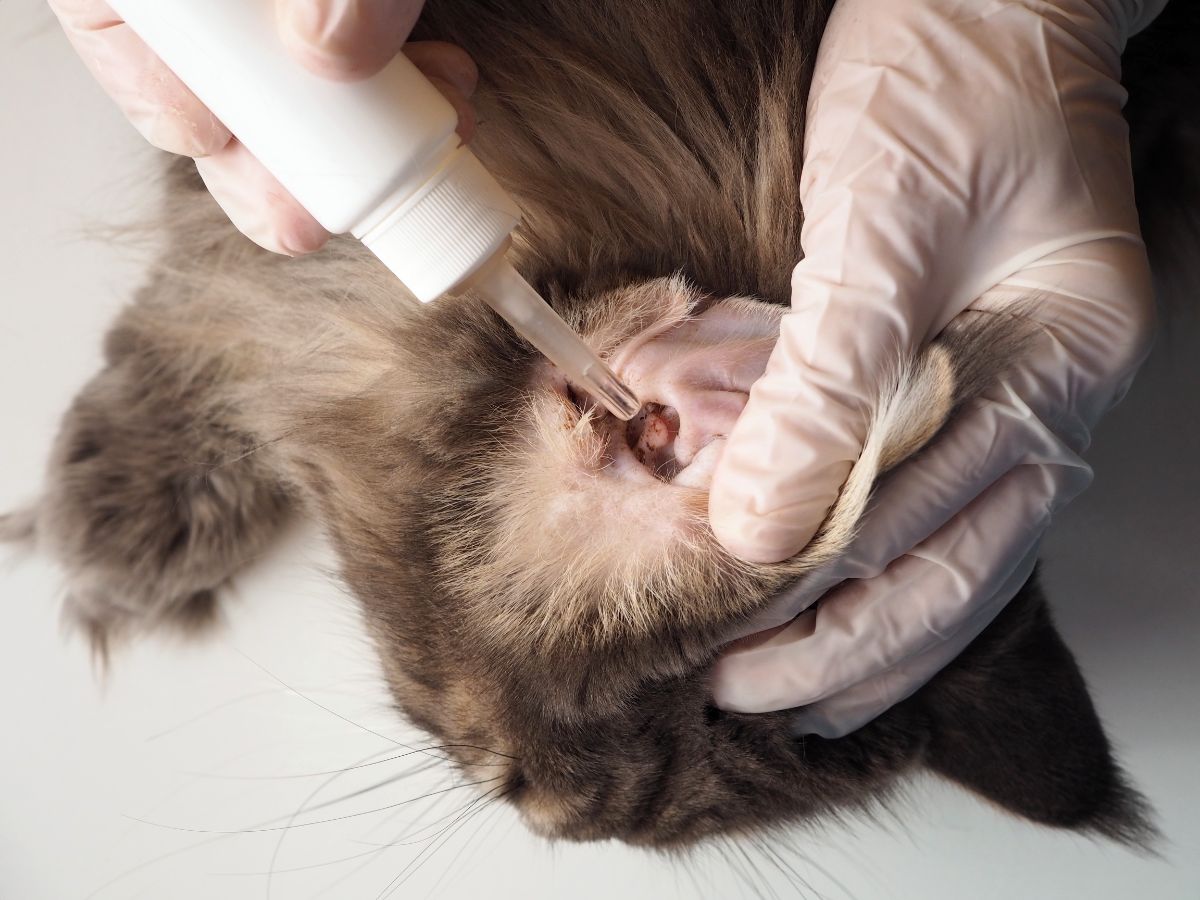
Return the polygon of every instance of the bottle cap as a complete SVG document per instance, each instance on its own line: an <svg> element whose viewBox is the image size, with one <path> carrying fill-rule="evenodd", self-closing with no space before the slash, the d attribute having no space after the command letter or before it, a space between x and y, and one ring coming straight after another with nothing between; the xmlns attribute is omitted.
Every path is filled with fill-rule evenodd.
<svg viewBox="0 0 1200 900"><path fill-rule="evenodd" d="M503 250L520 218L520 209L468 148L462 146L453 151L417 192L409 196L359 237L422 303L432 301L472 276L479 268Z"/></svg>

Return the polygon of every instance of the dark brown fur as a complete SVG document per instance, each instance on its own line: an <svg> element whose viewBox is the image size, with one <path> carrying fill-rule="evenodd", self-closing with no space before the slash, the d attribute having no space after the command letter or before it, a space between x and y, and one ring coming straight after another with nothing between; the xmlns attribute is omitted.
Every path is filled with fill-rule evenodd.
<svg viewBox="0 0 1200 900"><path fill-rule="evenodd" d="M290 508L303 507L322 520L340 556L342 577L362 603L400 709L452 749L459 764L502 776L506 795L543 834L667 847L865 808L887 797L905 774L926 766L1031 821L1139 842L1149 834L1138 798L1123 782L1074 661L1054 630L1044 601L1032 583L960 658L917 694L863 729L838 741L795 736L788 711L756 716L725 713L711 706L705 673L729 627L755 613L796 569L722 570L703 583L647 580L629 608L584 595L560 616L548 596L464 579L497 528L496 511L480 500L529 421L526 394L543 364L488 311L466 298L417 310L384 270L356 245L340 241L311 258L291 262L257 250L232 229L190 176L176 168L165 211L170 244L154 277L109 335L107 368L83 391L65 420L35 528L67 565L73 614L101 641L129 631L208 616L215 592L269 541ZM518 197L529 215L516 254L523 272L582 332L605 333L642 314L629 300L646 281L682 272L705 296L745 294L784 304L802 222L796 195L808 78L828 4L526 0L519 2L431 1L421 32L463 44L481 66L479 152ZM950 347L955 373L975 391L990 354L973 331ZM897 440L906 455L920 441Z"/></svg>

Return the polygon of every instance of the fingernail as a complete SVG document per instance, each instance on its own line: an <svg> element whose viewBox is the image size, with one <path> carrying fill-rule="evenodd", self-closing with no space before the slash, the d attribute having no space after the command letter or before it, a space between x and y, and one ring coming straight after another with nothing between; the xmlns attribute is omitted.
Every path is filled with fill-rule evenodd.
<svg viewBox="0 0 1200 900"><path fill-rule="evenodd" d="M349 75L348 69L354 65L346 59L344 38L340 33L344 16L332 8L331 4L306 0L283 0L278 7L277 19L282 39L292 52L310 69L328 77L343 78Z"/></svg>
<svg viewBox="0 0 1200 900"><path fill-rule="evenodd" d="M264 249L291 256L299 256L319 249L330 236L286 191L243 146L234 142L226 151L211 158L198 160L197 166L208 189L236 227L249 238Z"/></svg>
<svg viewBox="0 0 1200 900"><path fill-rule="evenodd" d="M306 44L317 46L328 44L342 17L331 8L331 4L314 0L283 0L280 5L278 16L280 24L286 26L292 34Z"/></svg>
<svg viewBox="0 0 1200 900"><path fill-rule="evenodd" d="M329 233L315 220L306 214L300 214L275 223L271 242L278 251L292 257L299 257L319 250L326 244L330 237Z"/></svg>

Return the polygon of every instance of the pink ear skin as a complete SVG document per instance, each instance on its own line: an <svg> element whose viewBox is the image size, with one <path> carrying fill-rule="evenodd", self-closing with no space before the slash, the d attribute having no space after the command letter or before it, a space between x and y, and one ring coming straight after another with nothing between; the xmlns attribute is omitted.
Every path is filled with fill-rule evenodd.
<svg viewBox="0 0 1200 900"><path fill-rule="evenodd" d="M639 462L658 476L692 488L706 488L725 438L747 402L750 387L762 373L778 332L778 317L774 309L763 304L732 300L715 305L702 314L643 340L636 339L614 357L614 370L645 404L641 413L627 425L626 440Z"/></svg>

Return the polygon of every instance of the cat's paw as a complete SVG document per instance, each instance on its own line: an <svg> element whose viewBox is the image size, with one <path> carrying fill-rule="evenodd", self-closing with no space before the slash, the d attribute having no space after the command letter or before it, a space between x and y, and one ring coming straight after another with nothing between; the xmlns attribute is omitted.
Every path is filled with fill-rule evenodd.
<svg viewBox="0 0 1200 900"><path fill-rule="evenodd" d="M185 636L195 634L212 627L220 618L219 588L206 588L175 598L152 597L131 595L127 587L108 585L76 575L68 588L63 609L63 621L68 631L80 633L86 639L99 666L106 667L114 648L124 639L133 634L153 628L165 629Z"/></svg>
<svg viewBox="0 0 1200 900"><path fill-rule="evenodd" d="M65 568L67 588L66 616L89 636L101 655L122 635L155 629L195 631L216 618L218 592L244 564L258 556L278 531L291 504L266 454L259 452L248 437L213 417L202 383L172 384L163 367L148 373L128 362L113 364L82 391L63 421L34 523L39 548L49 551Z"/></svg>

